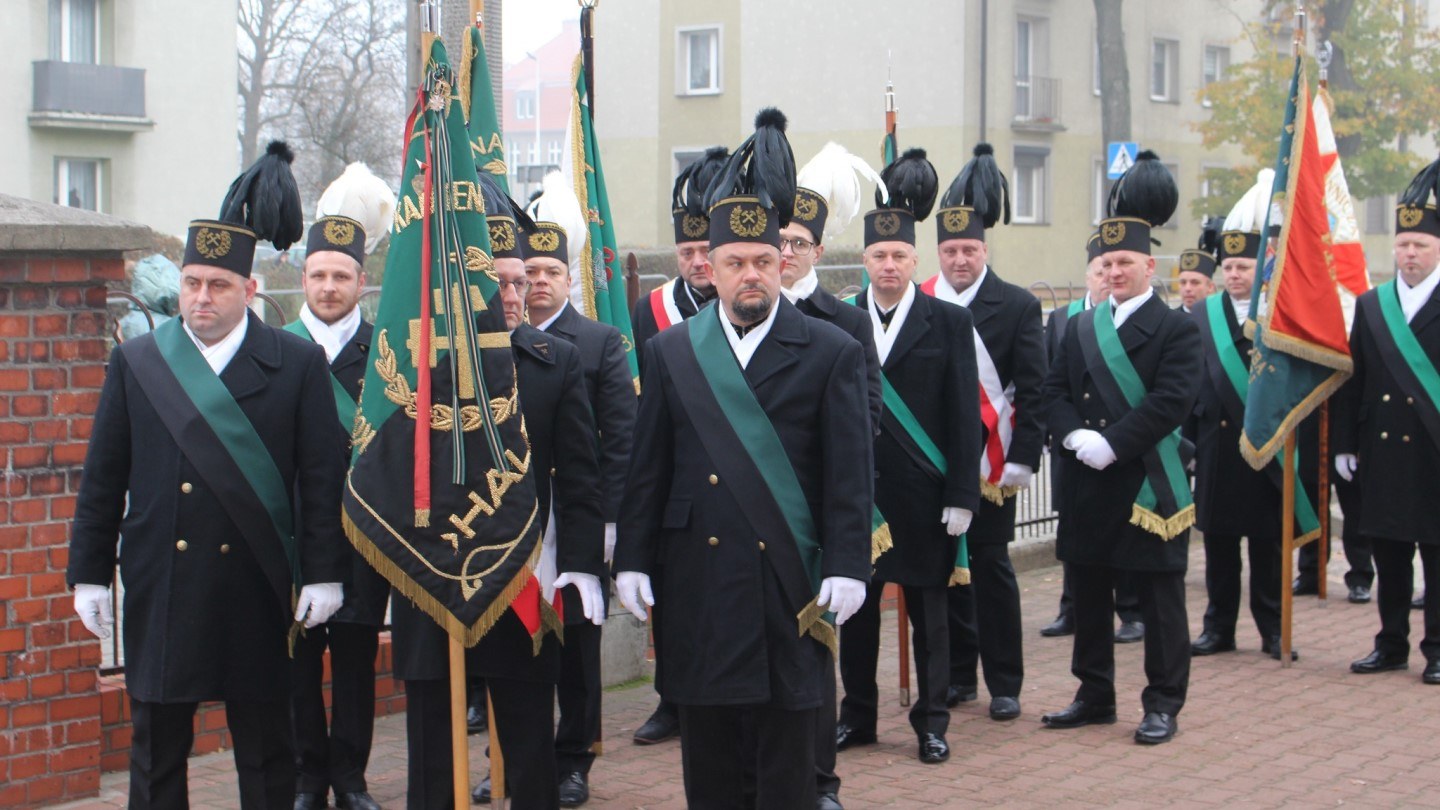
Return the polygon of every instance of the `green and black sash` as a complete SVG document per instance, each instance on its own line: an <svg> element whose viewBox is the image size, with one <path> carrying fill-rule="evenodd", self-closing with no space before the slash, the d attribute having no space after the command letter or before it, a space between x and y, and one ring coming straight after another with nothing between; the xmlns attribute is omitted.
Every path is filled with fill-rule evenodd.
<svg viewBox="0 0 1440 810"><path fill-rule="evenodd" d="M349 394L333 373L328 375L331 383L338 415L340 422L347 436L352 432L357 408L357 403ZM297 335L313 342L313 337L299 317L282 327L287 331Z"/></svg>
<svg viewBox="0 0 1440 810"><path fill-rule="evenodd" d="M942 453L904 401L882 372L881 376L884 413L900 430L892 428L892 432L922 468L942 482L948 471L948 465ZM955 564L949 584L970 585L970 572L968 562L968 544L966 536L962 534L957 545Z"/></svg>
<svg viewBox="0 0 1440 810"><path fill-rule="evenodd" d="M1211 384L1218 393L1230 418L1238 425L1244 422L1249 383L1248 364L1242 359L1236 346L1226 313L1226 293L1221 292L1207 298L1201 303L1206 315L1201 320L1201 330ZM1297 448L1294 459L1294 474L1296 542L1302 544L1318 536L1320 526L1316 511L1302 482L1299 467L1299 454ZM1266 475L1283 491L1283 464L1276 458L1266 465Z"/></svg>
<svg viewBox="0 0 1440 810"><path fill-rule="evenodd" d="M1360 303L1366 310L1366 319L1387 367L1409 399L1413 400L1414 409L1436 448L1440 450L1440 383L1440 373L1419 342L1406 320L1398 296L1397 282L1393 280L1377 287L1375 297L1361 297Z"/></svg>
<svg viewBox="0 0 1440 810"><path fill-rule="evenodd" d="M172 319L154 330L152 340L139 339L121 344L125 358L154 409L184 455L216 496L248 545L282 603L292 606L301 583L290 493L279 470L252 423L181 326L180 319ZM251 323L250 329L265 327Z"/></svg>
<svg viewBox="0 0 1440 810"><path fill-rule="evenodd" d="M1166 540L1173 539L1194 523L1194 506L1188 480L1180 454L1181 437L1178 427L1142 456L1146 476L1135 499L1130 522ZM1119 418L1139 405L1147 393L1144 383L1131 362L1117 334L1112 312L1113 305L1107 300L1093 308L1094 317L1076 322L1077 333L1088 371L1094 379L1108 409Z"/></svg>

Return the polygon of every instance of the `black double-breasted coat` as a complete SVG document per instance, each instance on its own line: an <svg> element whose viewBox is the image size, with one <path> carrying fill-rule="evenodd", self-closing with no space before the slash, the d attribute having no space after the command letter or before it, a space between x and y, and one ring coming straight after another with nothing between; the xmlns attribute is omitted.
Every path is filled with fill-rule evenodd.
<svg viewBox="0 0 1440 810"><path fill-rule="evenodd" d="M877 432L883 408L879 361L875 346L872 324L867 313L854 305L843 302L822 287L817 287L811 295L796 302L796 308L803 314L832 324L840 328L861 344L865 356L868 400L872 427Z"/></svg>

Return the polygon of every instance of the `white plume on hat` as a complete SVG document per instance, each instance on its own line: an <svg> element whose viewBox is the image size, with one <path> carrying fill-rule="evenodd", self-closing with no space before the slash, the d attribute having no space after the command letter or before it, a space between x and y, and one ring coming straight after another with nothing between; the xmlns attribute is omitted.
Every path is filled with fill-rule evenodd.
<svg viewBox="0 0 1440 810"><path fill-rule="evenodd" d="M813 191L825 199L829 208L824 237L828 238L839 234L859 214L864 196L861 184L862 179L885 190L885 186L879 174L863 159L851 153L839 144L832 141L828 143L798 171L797 185ZM888 191L884 196L888 203Z"/></svg>
<svg viewBox="0 0 1440 810"><path fill-rule="evenodd" d="M1240 199L1225 218L1222 230L1226 232L1243 232L1252 233L1259 232L1264 226L1270 206L1275 173L1272 169L1264 168L1258 173L1256 182Z"/></svg>
<svg viewBox="0 0 1440 810"><path fill-rule="evenodd" d="M397 201L394 191L363 163L356 162L348 165L342 174L327 187L318 200L316 211L317 218L327 216L345 216L360 223L366 234L365 254L373 252L392 224Z"/></svg>
<svg viewBox="0 0 1440 810"><path fill-rule="evenodd" d="M588 221L584 208L576 196L568 178L559 171L548 172L542 182L542 195L529 204L527 210L535 221L555 222L565 231L570 265L573 271L586 246L588 231Z"/></svg>

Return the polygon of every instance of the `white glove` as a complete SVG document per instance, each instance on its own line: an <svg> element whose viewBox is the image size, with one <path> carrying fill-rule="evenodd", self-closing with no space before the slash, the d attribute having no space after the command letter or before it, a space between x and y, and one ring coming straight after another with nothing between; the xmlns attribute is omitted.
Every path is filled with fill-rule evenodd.
<svg viewBox="0 0 1440 810"><path fill-rule="evenodd" d="M303 586L299 594L295 618L295 622L304 621L306 628L313 628L328 621L343 605L343 588L341 583L318 583Z"/></svg>
<svg viewBox="0 0 1440 810"><path fill-rule="evenodd" d="M973 511L957 507L943 507L940 522L946 526L947 533L951 536L959 536L967 531L973 518Z"/></svg>
<svg viewBox="0 0 1440 810"><path fill-rule="evenodd" d="M607 565L612 562L617 535L615 523L606 523L604 527L604 561Z"/></svg>
<svg viewBox="0 0 1440 810"><path fill-rule="evenodd" d="M1096 470L1103 470L1112 464L1117 460L1116 455L1108 442L1102 435L1092 432L1093 436L1088 438L1076 451L1078 460Z"/></svg>
<svg viewBox="0 0 1440 810"><path fill-rule="evenodd" d="M646 573L630 571L620 571L616 577L616 593L622 605L641 621L647 620L648 616L645 607L655 605L650 578Z"/></svg>
<svg viewBox="0 0 1440 810"><path fill-rule="evenodd" d="M91 584L76 584L74 590L74 608L86 628L98 638L109 639L112 633L113 613L109 587Z"/></svg>
<svg viewBox="0 0 1440 810"><path fill-rule="evenodd" d="M1100 434L1096 431L1088 429L1078 429L1066 435L1062 442L1063 447L1078 453L1079 449L1088 442L1095 438L1099 438Z"/></svg>
<svg viewBox="0 0 1440 810"><path fill-rule="evenodd" d="M1335 468L1339 476L1347 482L1351 482L1358 467L1358 460L1356 454L1338 454L1335 459Z"/></svg>
<svg viewBox="0 0 1440 810"><path fill-rule="evenodd" d="M842 625L860 609L866 597L866 585L862 581L845 577L834 576L825 578L822 582L816 602L821 607L829 606L829 610L835 614L835 625Z"/></svg>
<svg viewBox="0 0 1440 810"><path fill-rule="evenodd" d="M595 625L602 625L605 619L605 599L598 577L592 574L573 572L559 574L553 584L556 591L567 586L574 586L578 591L581 601L583 615Z"/></svg>
<svg viewBox="0 0 1440 810"><path fill-rule="evenodd" d="M1034 475L1034 470L1027 465L1017 464L1006 462L998 485L1002 487L1011 487L1028 488Z"/></svg>

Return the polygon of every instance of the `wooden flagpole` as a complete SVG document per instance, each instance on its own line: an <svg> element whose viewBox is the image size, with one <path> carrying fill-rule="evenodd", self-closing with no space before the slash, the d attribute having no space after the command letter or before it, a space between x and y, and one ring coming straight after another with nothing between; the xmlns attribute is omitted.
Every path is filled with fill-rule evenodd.
<svg viewBox="0 0 1440 810"><path fill-rule="evenodd" d="M1296 433L1293 429L1286 435L1283 452L1284 456L1282 499L1282 555L1281 624L1280 657L1282 668L1291 667L1293 604L1293 594L1290 584L1293 578L1294 564L1294 527L1295 481L1296 462L1295 457ZM1325 575L1323 569L1319 573Z"/></svg>
<svg viewBox="0 0 1440 810"><path fill-rule="evenodd" d="M455 807L467 807L470 802L468 731L466 720L466 686L464 648L460 640L449 635L449 659L452 747L452 771Z"/></svg>

